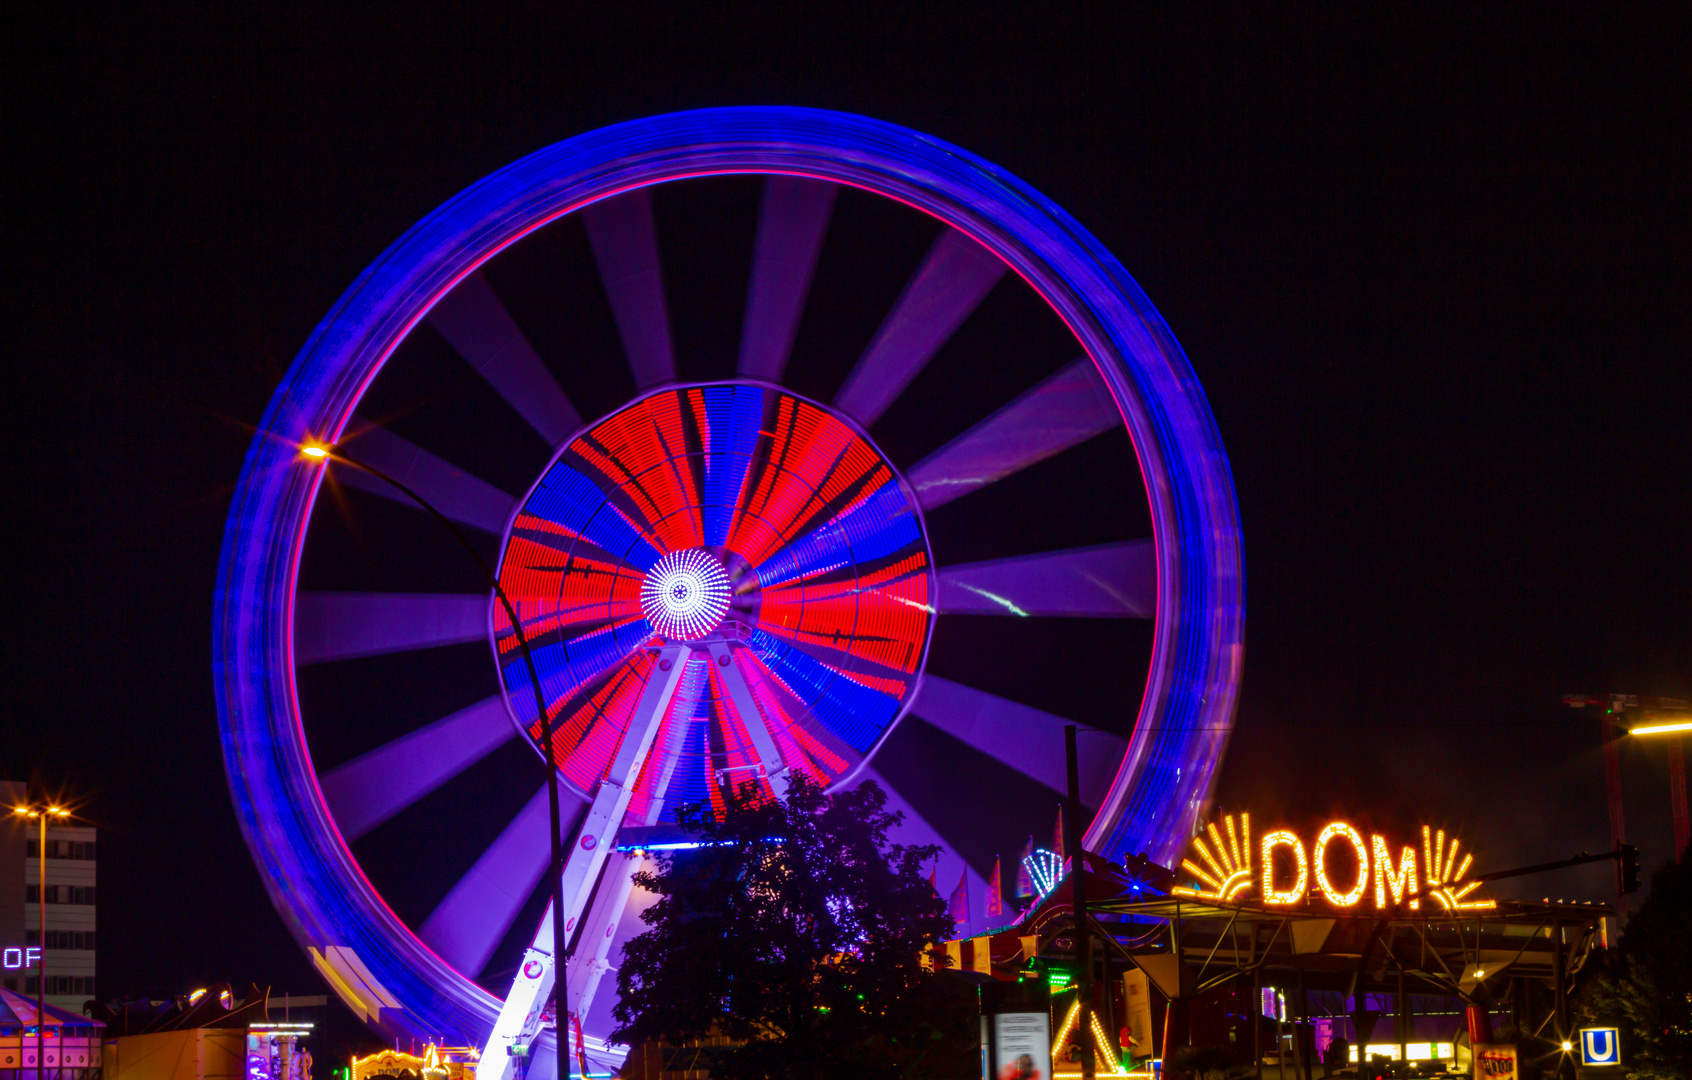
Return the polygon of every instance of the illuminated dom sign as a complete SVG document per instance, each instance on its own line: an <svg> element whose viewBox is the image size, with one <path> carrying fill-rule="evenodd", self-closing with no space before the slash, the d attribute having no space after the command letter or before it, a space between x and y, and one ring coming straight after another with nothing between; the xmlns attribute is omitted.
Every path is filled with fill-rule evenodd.
<svg viewBox="0 0 1692 1080"><path fill-rule="evenodd" d="M1195 879L1193 885L1174 888L1174 894L1230 902L1247 898L1254 890L1263 905L1292 906L1319 898L1335 908L1354 908L1370 898L1376 910L1402 907L1419 911L1423 894L1448 912L1490 910L1497 906L1493 900L1470 899L1481 882L1466 880L1474 855L1460 852L1459 840L1423 825L1421 852L1412 846L1396 847L1381 835L1365 836L1343 820L1329 823L1309 842L1288 828L1266 832L1253 844L1250 814L1226 815L1193 839L1194 858L1183 859L1181 867Z"/></svg>

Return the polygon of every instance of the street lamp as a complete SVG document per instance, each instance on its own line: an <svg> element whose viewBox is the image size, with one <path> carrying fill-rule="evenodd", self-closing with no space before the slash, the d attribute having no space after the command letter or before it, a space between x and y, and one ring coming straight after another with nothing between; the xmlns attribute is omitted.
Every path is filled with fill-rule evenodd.
<svg viewBox="0 0 1692 1080"><path fill-rule="evenodd" d="M1692 731L1692 711L1670 708L1645 710L1640 717L1645 722L1628 730L1630 736L1668 737L1671 803L1675 838L1675 859L1683 856L1692 840L1692 822L1689 822L1684 763L1683 733Z"/></svg>
<svg viewBox="0 0 1692 1080"><path fill-rule="evenodd" d="M50 818L66 819L71 815L68 810L52 804L14 806L14 814L39 821L38 884L39 949L36 956L37 970L37 1075L45 1077L44 1033L45 1029L45 968L46 946L45 912L47 899L46 880L47 823Z"/></svg>
<svg viewBox="0 0 1692 1080"><path fill-rule="evenodd" d="M368 474L402 493L447 529L474 560L501 605L517 639L527 669L541 726L549 803L554 960L555 977L552 988L552 1004L555 1020L555 1050L557 1054L557 1080L568 1080L567 1020L560 1006L560 987L567 983L564 968L566 936L562 906L561 881L563 858L560 816L560 798L550 716L528 642L516 610L493 571L479 551L452 521L406 484L376 468L353 459L334 445L311 439L300 446L301 455L314 461L333 461Z"/></svg>

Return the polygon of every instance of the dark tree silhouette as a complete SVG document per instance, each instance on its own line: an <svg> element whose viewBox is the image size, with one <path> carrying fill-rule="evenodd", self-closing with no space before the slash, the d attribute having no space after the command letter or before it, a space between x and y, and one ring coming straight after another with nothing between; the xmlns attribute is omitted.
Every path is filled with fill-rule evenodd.
<svg viewBox="0 0 1692 1080"><path fill-rule="evenodd" d="M783 803L760 797L752 783L735 790L720 820L708 804L681 806L676 817L703 845L696 850L657 855L658 871L636 875L637 883L661 897L642 917L651 929L628 943L618 975L617 1040L631 1045L655 1039L674 1044L718 1034L742 1045L713 1057L713 1080L848 1076L963 1077L978 1073L975 994L961 975L923 970L923 952L952 935L956 925L921 870L938 849L889 843L886 833L902 819L885 809L886 794L872 781L833 795L799 775Z"/></svg>
<svg viewBox="0 0 1692 1080"><path fill-rule="evenodd" d="M1685 1080L1692 1077L1692 862L1685 856L1654 874L1649 897L1627 921L1618 946L1585 973L1573 1005L1578 1026L1616 1026L1621 1032L1624 1075L1630 1080Z"/></svg>

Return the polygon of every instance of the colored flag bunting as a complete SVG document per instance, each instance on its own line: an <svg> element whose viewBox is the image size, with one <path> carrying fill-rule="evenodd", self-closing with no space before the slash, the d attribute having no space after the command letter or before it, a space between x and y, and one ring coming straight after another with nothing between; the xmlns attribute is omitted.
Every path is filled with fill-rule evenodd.
<svg viewBox="0 0 1692 1080"><path fill-rule="evenodd" d="M958 922L960 930L966 933L969 922L969 909L967 889L967 881L968 869L966 865L960 877L960 881L952 894L948 903L948 913Z"/></svg>
<svg viewBox="0 0 1692 1080"><path fill-rule="evenodd" d="M1034 850L1032 838L1030 835L1017 864L1017 874L1015 896L1019 899L1025 899L1035 897L1035 888L1027 861L1033 856Z"/></svg>

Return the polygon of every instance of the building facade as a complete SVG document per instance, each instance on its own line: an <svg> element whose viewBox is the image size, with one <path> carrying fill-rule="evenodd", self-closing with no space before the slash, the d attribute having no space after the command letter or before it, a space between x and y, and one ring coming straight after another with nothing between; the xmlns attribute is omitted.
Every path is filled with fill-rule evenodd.
<svg viewBox="0 0 1692 1080"><path fill-rule="evenodd" d="M0 836L0 986L33 998L45 959L47 1003L79 1013L84 1003L97 996L96 828L74 824L48 824L47 835L45 896L41 887L38 823L7 812ZM25 783L0 780L0 804L8 809L26 802L30 794ZM45 899L46 941L41 940L40 905Z"/></svg>

